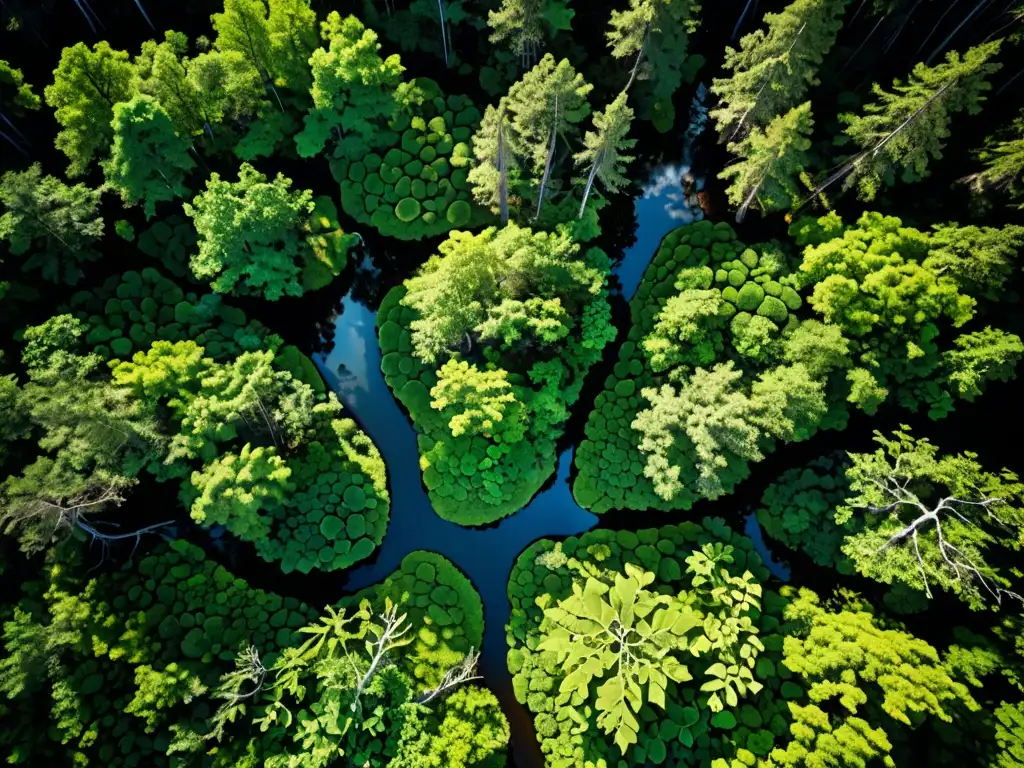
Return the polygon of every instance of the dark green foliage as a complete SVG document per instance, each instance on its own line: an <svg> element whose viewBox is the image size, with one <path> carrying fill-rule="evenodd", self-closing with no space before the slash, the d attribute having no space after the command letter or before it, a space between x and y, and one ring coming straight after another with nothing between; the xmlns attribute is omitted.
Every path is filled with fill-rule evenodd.
<svg viewBox="0 0 1024 768"><path fill-rule="evenodd" d="M537 734L549 766L643 765L646 761L670 766L708 763L717 758L735 758L751 744L760 750L771 749L785 732L787 707L781 688L791 676L782 666L782 639L778 634L783 604L773 592L764 592L762 610L750 610L750 603L738 602L728 619L707 592L712 586L701 573L713 574L712 581L722 577L719 567L738 583L745 581L753 591L746 597L757 603L767 572L747 538L735 534L719 519L705 519L703 528L694 523L633 531L598 530L557 543L542 538L519 556L508 583L512 614L507 630L509 668L516 697L534 713ZM610 585L615 574L624 574L627 563L656 576L646 589L667 597L679 596L688 611L706 611L709 618L702 629L692 630L692 650L678 656L694 679L667 686L664 704L650 703L639 709L636 743L627 749L624 763L619 763L621 751L598 727L596 719L601 706L595 699L596 680L590 684L590 695L562 701L557 692L580 683L567 681L553 651L537 648L551 628L544 615L592 577ZM749 683L738 699L725 702L727 687L709 684L718 674L735 675L716 661L740 646L756 641L749 664L740 662L764 688ZM715 616L739 630L739 636L723 642Z"/></svg>
<svg viewBox="0 0 1024 768"><path fill-rule="evenodd" d="M393 137L392 143L382 143L363 157L340 156L331 163L332 174L341 185L343 210L359 222L372 225L383 234L402 239L419 239L445 233L454 228L476 228L490 219L486 212L473 203L466 177L471 155L471 131L480 119L479 112L465 96L456 95L445 98L433 81L422 78L412 81L411 88L418 94L398 111L389 124L391 131L380 133Z"/></svg>
<svg viewBox="0 0 1024 768"><path fill-rule="evenodd" d="M248 321L245 313L224 303L218 294L183 293L180 287L151 266L138 272L132 271L110 277L95 291L74 293L70 301L72 313L90 326L84 340L100 357L130 359L134 352L145 350L156 340L178 341L194 340L215 360L230 360L243 352L260 350L268 343L268 330L257 321Z"/></svg>

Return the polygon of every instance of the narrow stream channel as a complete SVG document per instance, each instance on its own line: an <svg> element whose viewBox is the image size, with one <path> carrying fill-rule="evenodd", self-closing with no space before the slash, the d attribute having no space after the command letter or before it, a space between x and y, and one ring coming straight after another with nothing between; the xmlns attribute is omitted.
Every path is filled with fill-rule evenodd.
<svg viewBox="0 0 1024 768"><path fill-rule="evenodd" d="M381 581L396 568L407 554L420 548L446 556L467 574L482 597L485 615L485 632L480 665L486 681L498 697L512 727L512 764L521 768L543 768L544 761L535 736L530 713L515 700L506 663L505 627L510 613L506 584L516 557L533 542L542 537L563 537L582 533L597 525L599 518L575 504L569 484L574 448L561 452L554 481L521 510L489 527L469 529L441 519L434 513L421 480L415 430L387 387L380 369L381 356L376 333L376 311L348 293L340 302L330 354L313 356L326 381L380 449L387 468L391 497L391 516L387 534L371 562L348 571L344 589L348 593ZM701 212L687 207L679 181L687 167L681 164L656 166L635 203L636 239L614 270L626 300L635 293L642 276L662 237L674 228L699 218Z"/></svg>

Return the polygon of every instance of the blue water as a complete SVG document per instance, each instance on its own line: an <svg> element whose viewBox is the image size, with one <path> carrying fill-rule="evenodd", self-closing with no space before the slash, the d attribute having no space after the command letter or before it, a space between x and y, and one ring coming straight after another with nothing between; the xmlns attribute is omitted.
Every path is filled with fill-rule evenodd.
<svg viewBox="0 0 1024 768"><path fill-rule="evenodd" d="M512 728L514 764L520 768L543 768L544 762L535 738L530 714L515 701L506 664L505 626L511 614L506 585L516 557L531 543L543 537L563 537L580 534L597 525L599 519L576 504L568 484L574 449L565 450L559 457L556 476L548 488L537 494L528 506L490 527L466 528L444 520L434 513L422 483L416 437L410 421L388 389L380 368L381 355L376 336L375 311L348 294L342 299L335 322L332 352L313 358L328 384L376 444L386 464L391 497L389 530L371 562L346 573L345 592L352 592L385 579L411 551L422 549L439 553L455 563L471 580L484 601L485 630L480 666L487 683L498 697ZM687 166L682 164L656 167L643 186L643 195L636 200L637 240L616 267L625 298L631 299L661 238L675 227L698 219L702 212L687 207L679 181ZM776 563L765 549L756 520L749 516L746 529L774 575L788 580L788 569Z"/></svg>

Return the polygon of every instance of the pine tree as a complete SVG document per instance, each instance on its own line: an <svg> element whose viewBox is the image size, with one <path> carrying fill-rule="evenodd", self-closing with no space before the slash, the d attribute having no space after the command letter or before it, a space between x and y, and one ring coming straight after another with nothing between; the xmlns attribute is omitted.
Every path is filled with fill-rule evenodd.
<svg viewBox="0 0 1024 768"><path fill-rule="evenodd" d="M581 217L595 179L600 180L606 191L610 193L619 192L628 185L629 179L624 176L625 167L634 157L623 153L635 147L636 140L626 138L633 118L633 111L627 104L627 91L622 91L604 112L595 112L593 119L595 131L588 131L584 138L585 149L573 156L577 167L585 168L588 173L585 183L580 212Z"/></svg>
<svg viewBox="0 0 1024 768"><path fill-rule="evenodd" d="M0 241L7 241L11 253L16 256L30 254L21 267L23 271L40 271L43 279L49 282L75 284L82 276L81 263L97 259L100 255L92 246L103 235L103 219L98 215L101 192L79 184L69 186L52 176L43 176L39 163L22 172L7 172L0 180L0 202L5 210L0 217Z"/></svg>
<svg viewBox="0 0 1024 768"><path fill-rule="evenodd" d="M808 151L811 146L810 136L813 126L810 101L805 103L772 120L764 130L756 127L740 142L728 145L729 150L741 158L718 175L720 179L733 180L726 192L731 204L737 206L736 221L742 222L748 209L753 206L764 212L790 209L800 201L801 187L797 180L805 175L809 164Z"/></svg>
<svg viewBox="0 0 1024 768"><path fill-rule="evenodd" d="M520 57L524 69L531 67L537 60L538 53L546 35L552 35L558 31L570 29L574 12L568 8L568 0L502 0L499 10L488 11L488 23L493 30L489 38L492 43L506 42L514 54Z"/></svg>
<svg viewBox="0 0 1024 768"><path fill-rule="evenodd" d="M280 174L271 182L247 163L242 163L237 182L223 181L218 173L211 174L205 189L189 204L184 205L185 213L193 219L199 238L199 252L191 258L191 268L197 278L211 280L211 285L217 292L261 295L272 301L287 295L300 295L304 292L299 277L311 250L301 231L314 207L310 190L290 191L292 182Z"/></svg>
<svg viewBox="0 0 1024 768"><path fill-rule="evenodd" d="M720 98L720 105L710 112L722 137L730 141L753 127L763 127L776 117L786 113L801 103L809 88L817 83L816 73L841 28L845 0L795 0L778 14L765 14L766 29L760 29L743 37L738 50L727 47L724 67L733 72L732 77L713 80L712 91Z"/></svg>
<svg viewBox="0 0 1024 768"><path fill-rule="evenodd" d="M1005 133L1005 138L995 138L989 141L984 148L976 154L984 166L984 170L967 177L973 188L978 191L993 189L1006 194L1020 208L1024 209L1024 112Z"/></svg>
<svg viewBox="0 0 1024 768"><path fill-rule="evenodd" d="M696 0L630 0L629 8L623 11L613 10L606 35L613 57L625 60L632 66L627 91L637 79L649 82L653 100L649 110L655 125L661 132L670 129L674 121L672 98L682 81L689 34L696 30L699 23L695 17L699 9Z"/></svg>
<svg viewBox="0 0 1024 768"><path fill-rule="evenodd" d="M295 137L299 156L312 157L321 152L329 138L337 134L341 151L351 157L362 157L372 147L375 134L384 128L395 110L395 90L401 82L403 69L398 55L393 54L385 60L380 57L376 32L366 29L354 15L341 18L337 12L331 12L322 26L322 34L329 47L316 49L309 60L313 75L311 91L313 106L305 118L305 129Z"/></svg>
<svg viewBox="0 0 1024 768"><path fill-rule="evenodd" d="M106 151L114 137L111 125L114 104L129 99L133 70L126 52L113 50L106 41L100 41L90 50L83 42L64 49L54 75L54 83L46 87L44 93L46 103L55 110L55 117L62 127L55 144L69 159L68 176L77 176L85 173L91 163Z"/></svg>
<svg viewBox="0 0 1024 768"><path fill-rule="evenodd" d="M940 159L948 137L952 115L962 111L972 115L980 112L985 93L991 88L986 79L1001 67L991 60L999 50L1000 40L973 47L962 58L956 53L947 54L947 62L931 68L919 63L905 84L894 80L892 93L875 84L873 88L876 100L866 105L862 115L844 114L839 117L847 126L843 134L861 150L818 187L819 191L844 176L844 189L856 185L861 199L872 201L880 190L895 183L898 174L903 181L916 181L928 175L928 165L931 158Z"/></svg>
<svg viewBox="0 0 1024 768"><path fill-rule="evenodd" d="M189 141L176 133L172 122L166 112L148 96L137 96L130 101L115 105L113 123L114 139L109 158L102 163L107 182L117 190L126 204L133 205L142 202L147 219L154 216L157 202L169 201L189 193L183 182L195 164L189 153Z"/></svg>

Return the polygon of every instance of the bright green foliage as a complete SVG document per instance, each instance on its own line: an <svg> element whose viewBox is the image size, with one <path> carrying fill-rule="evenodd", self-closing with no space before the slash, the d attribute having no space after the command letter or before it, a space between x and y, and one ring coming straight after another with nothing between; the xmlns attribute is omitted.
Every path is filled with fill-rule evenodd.
<svg viewBox="0 0 1024 768"><path fill-rule="evenodd" d="M1024 246L1024 226L1007 225L1001 228L968 226L953 224L934 226L929 253L923 264L938 273L953 277L964 292L977 297L998 300L1004 286L1014 273L1016 257Z"/></svg>
<svg viewBox="0 0 1024 768"><path fill-rule="evenodd" d="M989 140L984 148L977 153L978 158L984 166L983 170L969 177L972 187L978 191L992 189L1007 193L1011 201L1020 207L1024 205L1022 179L1024 175L1024 138L1020 138L1024 131L1024 115L1013 122L1003 138L995 137Z"/></svg>
<svg viewBox="0 0 1024 768"><path fill-rule="evenodd" d="M295 137L300 157L311 157L320 153L334 132L338 131L339 145L337 153L355 159L363 157L374 144L374 135L390 119L395 108L394 91L401 81L403 69L398 55L393 54L384 61L380 56L376 32L368 29L354 16L342 17L333 10L322 25L322 37L329 47L315 49L310 59L313 77L311 92L313 106L305 118L305 129Z"/></svg>
<svg viewBox="0 0 1024 768"><path fill-rule="evenodd" d="M626 138L633 118L633 111L627 104L627 91L622 91L603 112L595 112L593 117L594 131L587 131L584 137L584 150L574 155L576 167L591 176L583 181L586 195L594 178L599 179L607 193L613 194L623 190L630 181L624 174L627 166L633 159L627 152L635 146L637 140Z"/></svg>
<svg viewBox="0 0 1024 768"><path fill-rule="evenodd" d="M662 133L672 128L675 115L672 99L684 79L690 82L704 59L698 56L687 59L688 37L700 25L696 16L701 7L693 0L630 0L628 10L612 10L606 35L613 57L633 65L633 75L640 83L642 111L640 116L653 120L655 127Z"/></svg>
<svg viewBox="0 0 1024 768"><path fill-rule="evenodd" d="M500 765L508 738L508 727L493 695L467 683L454 683L447 671L467 668L473 680L476 657L471 650L479 645L483 630L481 601L466 578L445 559L427 552L414 552L382 583L343 600L339 610L328 606L318 621L298 629L306 641L288 646L261 673L247 651L239 657L236 671L223 676L219 690L227 700L211 718L208 738L217 738L218 765L234 765L243 754L267 754L267 766L284 766L301 760L302 765L326 766L336 756L370 768L400 765L410 768L431 768L446 765ZM453 623L457 614L469 631ZM440 688L448 695L429 695Z"/></svg>
<svg viewBox="0 0 1024 768"><path fill-rule="evenodd" d="M73 293L70 303L72 314L89 325L84 342L103 358L117 357L126 359L158 340L172 341L192 340L204 349L207 355L219 361L228 361L247 351L255 351L277 343L262 324L254 320L248 320L244 312L223 302L220 294L185 292L153 267L112 276L93 290Z"/></svg>
<svg viewBox="0 0 1024 768"><path fill-rule="evenodd" d="M253 448L247 443L238 455L231 453L223 454L204 466L202 470L192 473L191 483L199 495L192 503L190 512L193 519L204 525L222 525L242 540L257 541L267 536L269 528L264 521L261 512L282 502L286 494L295 487L287 481L292 472L272 448Z"/></svg>
<svg viewBox="0 0 1024 768"><path fill-rule="evenodd" d="M407 99L387 124L388 130L378 130L373 138L376 151L348 153L348 142L342 142L339 157L331 162L332 175L341 185L343 210L359 222L373 226L382 234L406 240L444 234L451 230L476 228L491 219L485 211L472 203L467 175L471 152L470 131L480 118L479 112L465 96L453 95L445 98L435 82L419 77L403 88Z"/></svg>
<svg viewBox="0 0 1024 768"><path fill-rule="evenodd" d="M449 417L448 425L453 437L480 435L487 437L501 436L501 442L516 442L522 439L525 429L522 422L523 406L517 400L504 370L479 370L475 365L451 358L437 372L438 383L431 391L431 407L442 412L442 416Z"/></svg>
<svg viewBox="0 0 1024 768"><path fill-rule="evenodd" d="M43 176L40 164L34 164L24 172L9 171L0 178L0 198L4 211L0 218L0 240L7 242L12 255L19 256L30 254L22 264L22 271L39 271L44 280L56 283L74 284L83 276L80 263L95 260L100 256L91 246L103 235L103 220L98 214L101 192L79 184L68 186L54 176Z"/></svg>
<svg viewBox="0 0 1024 768"><path fill-rule="evenodd" d="M999 768L1016 768L1024 762L1024 744L1021 739L1024 734L1024 714L1020 703L1013 704L1002 702L994 713L996 719L995 730L995 742L1001 750L993 764Z"/></svg>
<svg viewBox="0 0 1024 768"><path fill-rule="evenodd" d="M1018 336L986 326L982 331L963 334L954 339L954 349L943 352L943 363L951 388L956 395L970 402L983 392L985 383L990 380L1008 381L1013 378L1016 366L1024 354L1024 343Z"/></svg>
<svg viewBox="0 0 1024 768"><path fill-rule="evenodd" d="M1016 551L1020 545L1019 529L1024 520L1020 507L1024 497L1024 487L1008 469L996 474L983 469L974 454L943 455L926 439L916 439L904 431L896 431L891 439L875 433L881 447L871 454L850 453L851 467L844 473L851 492L835 513L835 522L850 529L841 548L860 573L885 584L902 583L931 597L931 586L951 591L974 609L982 608L988 599L1001 603L1004 597L1015 595L1007 590L1011 573L990 561L1001 548Z"/></svg>
<svg viewBox="0 0 1024 768"><path fill-rule="evenodd" d="M568 142L574 141L579 134L578 125L591 113L587 98L593 87L574 68L568 59L558 61L550 54L546 54L539 62L511 86L503 103L509 122L509 130L506 138L513 153L527 162L532 177L539 181L547 164L552 130Z"/></svg>
<svg viewBox="0 0 1024 768"><path fill-rule="evenodd" d="M408 410L418 431L424 480L436 511L443 517L467 524L490 522L523 507L554 469L554 446L579 391L584 372L599 359L601 349L614 335L606 295L607 257L595 248L580 256L579 247L564 234L536 233L511 225L502 230L488 229L478 235L455 231L414 277L388 294L378 312L382 366L388 385Z"/></svg>
<svg viewBox="0 0 1024 768"><path fill-rule="evenodd" d="M432 257L408 283L408 292L401 303L417 311L419 317L411 323L415 354L425 362L433 363L446 353L466 346L465 336L480 334L488 320L504 317L509 301L522 301L528 298L553 299L563 306L600 297L605 277L601 270L579 255L579 246L564 234L554 235L511 225L501 230L490 228L476 235L466 232L455 232L439 247L440 256Z"/></svg>
<svg viewBox="0 0 1024 768"><path fill-rule="evenodd" d="M113 139L112 117L115 104L131 98L130 87L133 71L126 52L112 49L105 40L95 44L91 50L82 42L63 49L59 63L54 72L54 83L45 88L44 94L47 105L55 110L55 117L63 130L57 135L56 146L69 158L68 176L78 176L84 174L92 163L108 149Z"/></svg>
<svg viewBox="0 0 1024 768"><path fill-rule="evenodd" d="M856 765L880 759L891 765L889 736L903 727L914 728L929 715L945 722L951 721L957 705L976 711L979 707L965 686L951 679L935 648L906 632L882 628L872 615L853 605L834 612L823 609L816 594L805 589L783 588L783 594L793 598L785 613L794 631L784 639L784 666L796 674L811 702L806 708L793 704L792 740L785 749L777 749L770 755L776 765Z"/></svg>
<svg viewBox="0 0 1024 768"><path fill-rule="evenodd" d="M954 52L950 52L945 63L929 67L922 63L916 65L906 83L896 80L890 93L875 83L873 90L876 100L865 105L863 114L844 114L839 117L846 124L845 135L861 151L847 163L844 187L856 185L860 199L872 201L881 190L894 184L898 179L908 183L927 177L929 159L940 159L950 133L949 126L952 116L960 112L974 115L980 112L985 93L991 88L986 79L1000 68L1000 64L990 61L998 52L1001 40L972 47L962 58Z"/></svg>
<svg viewBox="0 0 1024 768"><path fill-rule="evenodd" d="M129 362L118 362L111 364L112 381L117 385L131 388L139 399L151 402L166 402L171 409L182 408L195 395L200 379L212 368L212 360L203 356L204 350L191 341L177 342L157 341L145 352L137 352Z"/></svg>
<svg viewBox="0 0 1024 768"><path fill-rule="evenodd" d="M785 728L786 705L778 691L788 673L780 675L782 639L777 634L782 606L772 592L763 594L759 583L768 575L747 538L735 534L719 520L704 520L704 528L693 523L635 531L598 530L557 543L545 539L535 543L520 556L508 582L513 614L508 625L508 663L516 698L534 713L536 730L547 765L565 768L572 766L710 764L715 758L735 756L752 745L765 758Z"/></svg>
<svg viewBox="0 0 1024 768"><path fill-rule="evenodd" d="M754 126L742 141L729 145L729 150L741 158L718 175L720 179L733 180L726 192L731 204L738 207L737 220L741 220L747 209L754 205L764 213L790 209L800 202L802 188L796 181L805 177L809 162L807 151L811 148L810 136L813 126L810 101L770 120L764 129Z"/></svg>
<svg viewBox="0 0 1024 768"><path fill-rule="evenodd" d="M5 88L4 100L0 102L0 111L10 110L15 115L21 114L24 110L35 111L41 107L41 98L34 92L31 84L25 82L22 71L14 67L4 60L0 60L0 82Z"/></svg>
<svg viewBox="0 0 1024 768"><path fill-rule="evenodd" d="M142 202L148 219L155 214L156 203L175 199L189 193L184 184L187 174L196 165L189 154L189 141L177 135L168 114L148 96L136 96L133 100L115 105L113 123L114 136L109 158L102 163L107 182L117 190L126 204L133 205Z"/></svg>
<svg viewBox="0 0 1024 768"><path fill-rule="evenodd" d="M310 190L290 191L291 181L280 174L271 182L247 163L242 163L238 182L229 182L212 173L205 190L183 209L193 220L199 235L199 253L191 259L191 268L196 277L211 280L211 287L219 293L256 294L272 301L286 295L295 296L304 294L309 266L323 257L328 259L328 269L335 274L339 271L338 260L352 242L353 237L330 233L331 243L321 243L319 234L302 236L304 231L327 229L333 225L328 208L326 216L317 215Z"/></svg>
<svg viewBox="0 0 1024 768"><path fill-rule="evenodd" d="M817 71L841 28L845 2L841 0L794 0L778 14L768 13L764 17L768 29L759 29L741 38L739 49L726 48L725 68L732 71L731 77L714 80L712 90L720 99L720 105L709 113L715 120L720 133L731 140L746 133L750 128L763 128L778 117L784 115L801 103L810 87L817 83Z"/></svg>
<svg viewBox="0 0 1024 768"><path fill-rule="evenodd" d="M310 86L309 58L316 44L316 17L306 0L224 0L224 12L211 15L212 26L217 33L214 45L218 52L240 54L278 104L281 98L276 87L283 87L293 94L303 94Z"/></svg>
<svg viewBox="0 0 1024 768"><path fill-rule="evenodd" d="M182 732L205 733L212 692L220 675L227 672L240 644L253 644L266 659L273 659L281 648L299 643L295 629L314 619L315 613L295 599L253 589L204 556L203 550L179 540L117 571L86 581L62 565L45 570L45 583L28 584L14 620L5 622L0 678L4 702L33 719L32 726L12 745L5 741L0 754L9 759L11 745L31 764L109 765L115 768L166 764L183 756L168 754ZM228 761L217 765L241 765Z"/></svg>
<svg viewBox="0 0 1024 768"><path fill-rule="evenodd" d="M595 679L603 680L597 691L597 725L608 734L614 733L614 742L623 753L635 742L639 724L635 715L647 701L664 707L668 682L683 683L693 678L679 658L684 651L690 650L687 633L699 624L701 618L680 600L653 593L643 588L654 582L654 575L627 563L625 576L617 574L611 587L593 578L588 578L584 587L574 583L572 596L545 610L541 631L544 636L537 650L553 652L566 675L559 686L559 701L586 698Z"/></svg>

